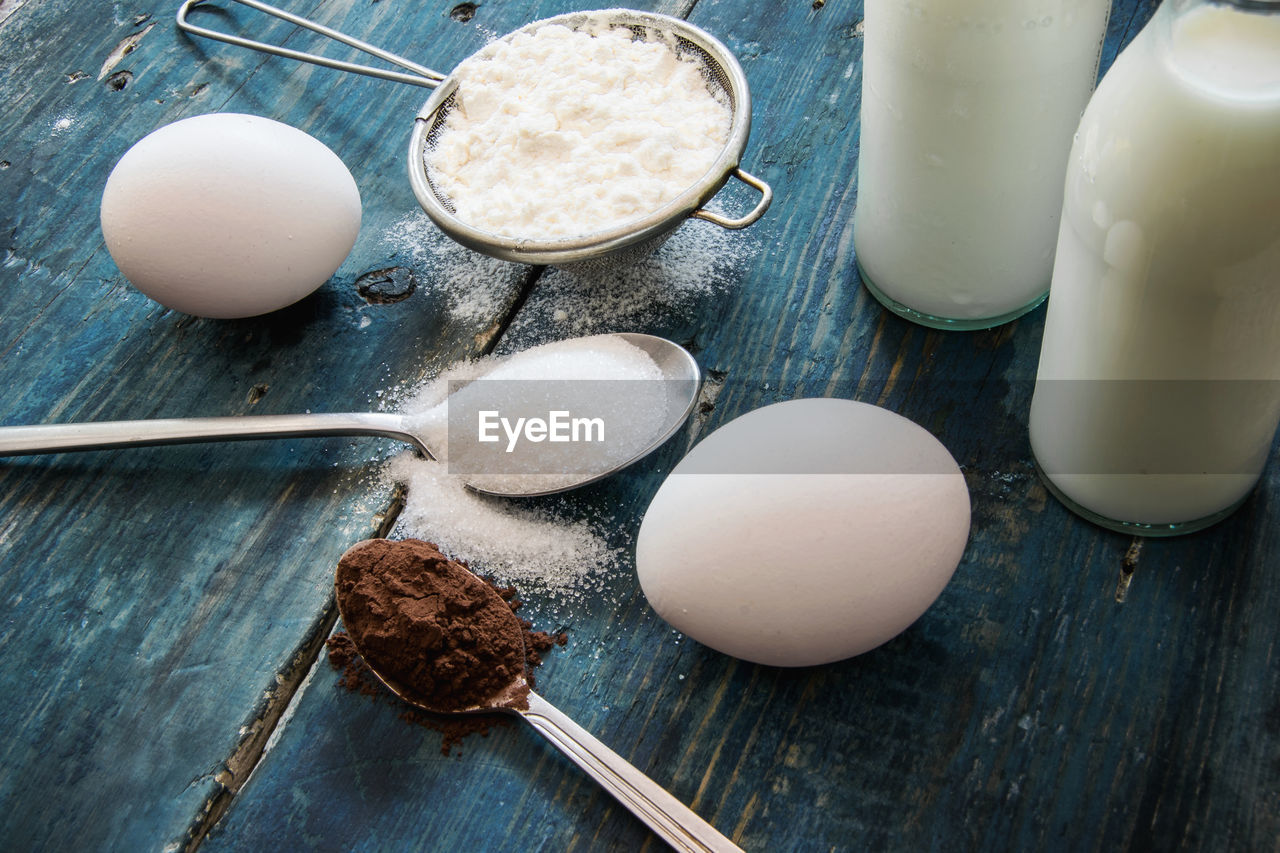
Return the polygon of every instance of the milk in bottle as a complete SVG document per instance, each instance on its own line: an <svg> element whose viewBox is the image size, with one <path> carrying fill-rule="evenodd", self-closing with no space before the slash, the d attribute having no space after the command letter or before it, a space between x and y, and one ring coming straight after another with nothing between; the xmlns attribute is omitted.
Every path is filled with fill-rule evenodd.
<svg viewBox="0 0 1280 853"><path fill-rule="evenodd" d="M1030 423L1032 450L1049 487L1073 509L1105 526L1158 536L1198 529L1229 514L1252 490L1269 456L1280 415L1280 0L1168 0L1105 76L1085 113L1069 160L1063 214Z"/></svg>
<svg viewBox="0 0 1280 853"><path fill-rule="evenodd" d="M855 255L864 284L886 307L917 322L940 328L985 328L1005 322L1039 305L1048 289L1062 196L1063 175L1072 136L1096 79L1100 49L1110 6L1109 0L866 0L858 186L854 226Z"/></svg>

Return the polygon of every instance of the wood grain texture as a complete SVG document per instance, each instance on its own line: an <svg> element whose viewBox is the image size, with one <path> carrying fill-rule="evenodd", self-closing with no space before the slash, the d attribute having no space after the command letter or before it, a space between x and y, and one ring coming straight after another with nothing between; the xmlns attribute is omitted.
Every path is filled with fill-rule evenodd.
<svg viewBox="0 0 1280 853"><path fill-rule="evenodd" d="M773 184L777 199L763 221L729 239L704 223L686 224L673 244L718 252L703 289L688 286L680 254L642 278L653 290L616 298L620 286L473 259L469 267L444 243L405 241L420 220L401 163L413 112L427 93L179 37L165 8L142 14L34 0L0 6L0 61L13 72L0 85L11 119L0 135L0 208L4 422L348 409L379 404L377 391L416 380L461 357L620 324L687 342L710 377L700 415L657 455L605 483L536 505L611 521L614 544L628 548L650 497L689 445L722 423L759 405L800 396L839 396L883 404L929 427L963 464L975 510L971 542L954 580L920 622L877 651L831 666L785 671L736 662L674 633L647 606L628 566L604 578L602 590L564 602L530 595L528 611L539 627L568 629L571 643L548 654L539 691L748 850L1275 849L1280 830L1280 694L1275 613L1280 612L1280 474L1273 463L1255 495L1231 519L1191 537L1141 542L1084 524L1050 498L1036 478L1025 433L1044 310L988 333L931 332L885 314L860 285L851 258L861 54L861 3L667 3L644 7L684 16L716 35L743 61L756 110L744 167ZM392 495L374 476L388 442L338 439L123 451L0 462L1 720L10 734L0 751L0 837L12 848L152 849L184 845L208 807L227 808L201 849L660 850L640 824L517 720L444 756L436 733L403 723L394 704L345 693L314 644L331 626L329 584L338 553L380 525ZM353 255L328 285L296 307L255 321L211 322L165 312L128 288L102 247L96 204L109 167L143 133L185 115L220 110L254 111L301 127L331 145L351 167L364 196L365 224ZM554 2L489 2L451 18L451 3L311 1L290 7L445 72L492 35L573 6ZM394 267L413 271L419 287L406 301L374 305L356 289L362 273ZM1150 0L1116 0L1103 67L1152 14ZM209 14L226 26L312 46L310 35L241 10ZM241 748L265 718L275 738L261 761ZM496 295L475 312L456 308L461 287ZM294 672L309 673L279 722Z"/></svg>
<svg viewBox="0 0 1280 853"><path fill-rule="evenodd" d="M5 380L0 406L6 423L376 408L377 391L488 348L494 326L519 292L526 272L512 268L490 315L458 319L448 306L450 282L423 268L413 297L392 305L366 302L355 287L361 273L405 263L402 250L378 236L416 208L402 166L418 93L395 88L376 100L363 81L317 80L234 54L227 64L212 61L173 28L170 8L134 17L115 8L44 2L23 6L4 22L4 98L12 118L0 150L6 308L0 330ZM390 490L371 479L371 463L395 449L386 442L362 439L214 445L10 461L0 467L0 504L3 508L0 587L6 607L0 715L11 734L3 747L0 834L13 847L139 849L181 842L209 799L238 780L225 763L255 731L308 638L329 625L332 564L345 546L377 530ZM256 320L214 323L166 312L127 286L104 251L97 221L97 202L111 165L134 141L159 125L193 113L227 110L259 112L304 128L343 154L364 190L365 231L347 263L324 289L290 309ZM460 29L446 17L434 23L442 47ZM347 103L340 121L318 106L333 99ZM110 75L128 70L128 85L113 89ZM108 58L116 64L102 81L96 76Z"/></svg>

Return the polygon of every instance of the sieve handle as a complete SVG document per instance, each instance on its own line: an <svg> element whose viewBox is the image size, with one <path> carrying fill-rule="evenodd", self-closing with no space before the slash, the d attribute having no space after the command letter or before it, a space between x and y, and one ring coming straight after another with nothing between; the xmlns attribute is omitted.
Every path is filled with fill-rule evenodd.
<svg viewBox="0 0 1280 853"><path fill-rule="evenodd" d="M741 218L733 219L727 218L702 208L697 209L689 215L693 218L702 219L727 229L736 230L744 228L754 223L761 218L771 204L773 194L770 186L762 180L738 168L734 168L729 174L761 193L761 199L754 208Z"/></svg>
<svg viewBox="0 0 1280 853"><path fill-rule="evenodd" d="M185 0L178 9L176 17L177 27L184 32L273 55L343 71L434 89L444 79L444 75L346 34L257 0L228 0L257 10L320 34L412 72L408 74L329 58L241 37L195 25L187 19L189 11L205 0Z"/></svg>

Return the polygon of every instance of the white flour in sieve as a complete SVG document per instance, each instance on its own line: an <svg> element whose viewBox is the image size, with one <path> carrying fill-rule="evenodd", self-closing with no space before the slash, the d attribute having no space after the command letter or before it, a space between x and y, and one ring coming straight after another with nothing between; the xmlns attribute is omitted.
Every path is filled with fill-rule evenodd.
<svg viewBox="0 0 1280 853"><path fill-rule="evenodd" d="M588 522L559 520L552 514L519 507L520 499L493 499L471 492L463 485L464 479L492 489L556 486L558 475L539 473L483 475L449 473L449 404L461 409L475 384L459 388L451 383L479 378L479 384L501 380L502 395L538 394L539 380L583 380L589 382L620 380L659 380L662 374L649 356L637 347L617 339L554 342L502 358L491 357L451 368L412 393L400 407L413 429L423 432L438 462L407 453L394 457L385 470L390 480L406 485L406 498L394 534L432 540L445 552L507 582L562 592L594 571L613 568L619 555ZM536 444L545 465L559 464L558 453L571 452L608 466L647 446L660 431L666 419L666 399L660 381L627 382L627 393L610 402L616 414L608 420L620 432L605 446ZM513 398L502 403L518 409L526 400ZM508 390L515 386L527 386L528 392Z"/></svg>
<svg viewBox="0 0 1280 853"><path fill-rule="evenodd" d="M453 202L458 219L488 232L523 239L555 239L599 232L654 212L692 186L710 169L727 142L731 117L729 106L714 94L695 59L680 56L664 42L635 40L629 28L602 26L595 32L550 25L489 44L453 71L460 83L456 102L426 159L434 184Z"/></svg>

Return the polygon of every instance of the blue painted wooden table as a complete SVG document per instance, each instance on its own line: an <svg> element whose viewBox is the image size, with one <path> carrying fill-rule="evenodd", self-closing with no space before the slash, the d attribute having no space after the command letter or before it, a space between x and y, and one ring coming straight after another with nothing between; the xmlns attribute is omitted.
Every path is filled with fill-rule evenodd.
<svg viewBox="0 0 1280 853"><path fill-rule="evenodd" d="M693 232L679 245L716 254L695 270L707 286L674 285L605 311L560 274L469 257L429 234L403 174L403 151L424 91L261 56L177 33L170 4L87 4L61 0L0 0L3 120L0 130L0 415L6 423L362 409L460 359L613 323L686 341L710 377L698 416L655 457L556 506L563 512L609 517L612 540L626 555L648 500L685 449L721 422L766 403L801 396L839 396L881 403L929 427L963 464L975 511L971 542L952 583L919 623L880 649L844 663L792 671L738 662L674 634L647 606L625 558L599 591L558 612L570 643L549 653L540 674L541 692L749 851L891 849L1276 849L1280 831L1279 471L1274 463L1243 509L1216 527L1176 540L1140 541L1089 526L1052 501L1035 475L1025 434L1044 309L999 330L934 333L887 315L860 286L852 257L861 49L861 2L656 2L642 6L685 17L722 39L744 64L756 110L744 164L778 192L765 219L727 241ZM330 585L336 559L351 543L389 528L397 501L377 474L391 443L346 438L200 445L13 459L0 464L0 845L7 849L635 850L662 847L645 828L526 728L501 728L445 757L437 733L403 723L396 706L340 690L321 649L336 620ZM146 132L188 115L222 111L254 112L300 127L331 146L351 168L364 197L364 225L352 255L323 289L291 308L253 320L208 321L166 311L128 286L105 250L96 213L112 164ZM572 7L569 3L504 0L458 5L393 0L299 0L296 11L446 71L494 35ZM209 13L220 25L301 46L314 43L294 27L237 9ZM1152 13L1152 0L1116 0L1103 67ZM365 273L394 268L416 277L413 295L392 303L369 295ZM531 593L530 613L551 612Z"/></svg>

